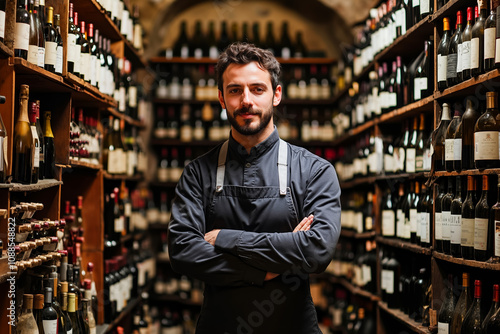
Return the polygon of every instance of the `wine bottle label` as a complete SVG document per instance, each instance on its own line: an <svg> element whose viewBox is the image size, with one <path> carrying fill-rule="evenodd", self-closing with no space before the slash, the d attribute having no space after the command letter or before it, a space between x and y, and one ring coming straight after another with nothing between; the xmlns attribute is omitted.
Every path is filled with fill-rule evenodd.
<svg viewBox="0 0 500 334"><path fill-rule="evenodd" d="M474 245L474 231L475 219L473 218L462 218L461 239L461 246L466 247L473 247Z"/></svg>
<svg viewBox="0 0 500 334"><path fill-rule="evenodd" d="M451 223L451 211L443 211L442 214L442 240L445 241L450 241L451 237L450 233Z"/></svg>
<svg viewBox="0 0 500 334"><path fill-rule="evenodd" d="M500 257L500 221L497 221L497 220L493 223L495 224L494 231L494 254L496 257Z"/></svg>
<svg viewBox="0 0 500 334"><path fill-rule="evenodd" d="M114 232L116 233L120 233L124 230L125 226L125 223L124 216L120 216L120 217L114 219Z"/></svg>
<svg viewBox="0 0 500 334"><path fill-rule="evenodd" d="M0 38L4 38L5 32L5 12L0 10Z"/></svg>
<svg viewBox="0 0 500 334"><path fill-rule="evenodd" d="M437 74L438 78L438 82L442 82L447 80L448 62L448 57L445 55L439 55L438 53L438 72Z"/></svg>
<svg viewBox="0 0 500 334"><path fill-rule="evenodd" d="M409 215L410 213L409 221L410 229L410 233L416 233L417 231L417 226L418 216L417 209L410 209ZM410 235L411 237L411 234Z"/></svg>
<svg viewBox="0 0 500 334"><path fill-rule="evenodd" d="M442 217L442 213L435 212L435 239L438 240L442 240L442 222L443 224Z"/></svg>
<svg viewBox="0 0 500 334"><path fill-rule="evenodd" d="M488 28L484 30L484 59L491 59L495 58L495 42L496 28L494 27L492 28Z"/></svg>
<svg viewBox="0 0 500 334"><path fill-rule="evenodd" d="M487 250L488 228L488 218L475 218L474 235L474 249L476 250L480 250L484 251Z"/></svg>
<svg viewBox="0 0 500 334"><path fill-rule="evenodd" d="M56 334L58 333L57 329L58 321L57 319L53 320L42 320L43 324L43 329L45 334Z"/></svg>
<svg viewBox="0 0 500 334"><path fill-rule="evenodd" d="M382 213L382 235L384 236L391 237L395 236L395 214L393 210L383 210Z"/></svg>
<svg viewBox="0 0 500 334"><path fill-rule="evenodd" d="M390 93L388 94L389 96L389 108L396 107L397 105L397 94L395 93Z"/></svg>
<svg viewBox="0 0 500 334"><path fill-rule="evenodd" d="M458 46L457 51L457 67L456 69L457 73L461 73L463 70L463 64L462 60L463 54L463 49L462 44L461 42Z"/></svg>
<svg viewBox="0 0 500 334"><path fill-rule="evenodd" d="M417 155L415 159L415 168L416 172L420 172L424 171L424 156L422 155Z"/></svg>
<svg viewBox="0 0 500 334"><path fill-rule="evenodd" d="M373 218L371 216L367 216L365 219L364 226L365 226L365 230L367 231L371 231L373 228Z"/></svg>
<svg viewBox="0 0 500 334"><path fill-rule="evenodd" d="M425 218L423 222L421 233L421 241L426 243L430 243L430 224L431 220L430 213L425 213Z"/></svg>
<svg viewBox="0 0 500 334"><path fill-rule="evenodd" d="M73 334L73 332L72 328L68 331L67 329L66 334Z"/></svg>
<svg viewBox="0 0 500 334"><path fill-rule="evenodd" d="M188 58L189 56L189 50L188 46L185 45L181 47L181 58Z"/></svg>
<svg viewBox="0 0 500 334"><path fill-rule="evenodd" d="M394 271L390 270L386 270L385 276L386 282L386 290L385 290L387 294L394 294Z"/></svg>
<svg viewBox="0 0 500 334"><path fill-rule="evenodd" d="M49 65L54 65L55 67L57 60L57 44L56 42L52 42L46 41L45 48L45 63Z"/></svg>
<svg viewBox="0 0 500 334"><path fill-rule="evenodd" d="M478 38L473 38L471 41L471 51L470 55L471 59L471 69L478 69L479 67L480 61L479 63L480 55L480 39Z"/></svg>
<svg viewBox="0 0 500 334"><path fill-rule="evenodd" d="M398 153L397 167L399 171L404 172L404 165L406 161L406 151L404 147L403 147L398 148L399 155Z"/></svg>
<svg viewBox="0 0 500 334"><path fill-rule="evenodd" d="M405 8L400 8L396 13L397 22L397 26L401 27L401 35L404 35L406 32L406 12Z"/></svg>
<svg viewBox="0 0 500 334"><path fill-rule="evenodd" d="M117 99L118 103L118 110L123 113L126 111L126 89L124 86L120 86L122 87L119 87Z"/></svg>
<svg viewBox="0 0 500 334"><path fill-rule="evenodd" d="M384 167L385 171L390 173L394 172L394 158L392 155L388 154L384 154Z"/></svg>
<svg viewBox="0 0 500 334"><path fill-rule="evenodd" d="M15 28L14 49L16 49L28 51L29 49L29 36L30 28L29 24L25 23L20 23L16 22Z"/></svg>
<svg viewBox="0 0 500 334"><path fill-rule="evenodd" d="M455 156L454 150L455 146L455 140L453 139L445 139L445 161L453 161Z"/></svg>
<svg viewBox="0 0 500 334"><path fill-rule="evenodd" d="M128 89L128 103L130 108L136 108L137 106L137 87L135 86L130 86Z"/></svg>
<svg viewBox="0 0 500 334"><path fill-rule="evenodd" d="M81 73L81 52L81 48L80 44L75 44L74 49L75 58L74 65L74 71L78 73Z"/></svg>
<svg viewBox="0 0 500 334"><path fill-rule="evenodd" d="M38 168L39 166L40 158L39 139L38 134L35 126L30 126L31 131L33 140L34 154L33 166L34 168Z"/></svg>
<svg viewBox="0 0 500 334"><path fill-rule="evenodd" d="M432 0L421 0L420 3L420 11L421 15L425 14L430 12L430 1Z"/></svg>
<svg viewBox="0 0 500 334"><path fill-rule="evenodd" d="M284 47L283 49L282 47L281 57L286 60L290 59L291 55L291 52L289 47Z"/></svg>
<svg viewBox="0 0 500 334"><path fill-rule="evenodd" d="M458 58L456 53L452 53L454 54L448 54L447 59L446 77L447 79L452 78L456 78L457 76L457 60Z"/></svg>
<svg viewBox="0 0 500 334"><path fill-rule="evenodd" d="M413 7L421 6L420 5L420 0L413 0L412 3Z"/></svg>
<svg viewBox="0 0 500 334"><path fill-rule="evenodd" d="M381 290L384 291L386 290L387 280L387 273L386 275L387 270L383 269L382 268L381 275Z"/></svg>
<svg viewBox="0 0 500 334"><path fill-rule="evenodd" d="M27 61L35 65L38 65L38 46L36 45L29 45L28 50L28 56Z"/></svg>
<svg viewBox="0 0 500 334"><path fill-rule="evenodd" d="M461 243L461 223L462 217L461 219L461 214L452 214L451 216L450 231L450 240L452 244L455 244L460 245Z"/></svg>
<svg viewBox="0 0 500 334"><path fill-rule="evenodd" d="M191 125L183 125L180 130L180 137L181 141L188 142L192 141L193 135L193 129Z"/></svg>
<svg viewBox="0 0 500 334"><path fill-rule="evenodd" d="M457 138L453 140L453 160L457 161L461 161L462 159L462 138Z"/></svg>
<svg viewBox="0 0 500 334"><path fill-rule="evenodd" d="M130 150L126 152L127 156L127 175L131 176L134 175L134 172L137 165L137 155L135 151L131 150Z"/></svg>
<svg viewBox="0 0 500 334"><path fill-rule="evenodd" d="M406 172L409 173L415 173L416 171L416 149L414 148L407 148L406 151Z"/></svg>
<svg viewBox="0 0 500 334"><path fill-rule="evenodd" d="M461 64L462 66L462 70L467 70L471 69L471 41L465 41L463 42L462 43L462 60Z"/></svg>
<svg viewBox="0 0 500 334"><path fill-rule="evenodd" d="M418 211L417 217L417 221L416 234L419 239L421 236L422 225L424 224L425 217L425 213L419 212Z"/></svg>
<svg viewBox="0 0 500 334"><path fill-rule="evenodd" d="M86 81L90 80L90 69L91 65L90 58L90 54L85 52L83 53L81 53L81 58L80 56L81 62L81 72L79 72L84 74L84 78Z"/></svg>
<svg viewBox="0 0 500 334"><path fill-rule="evenodd" d="M76 61L76 41L77 37L75 34L69 33L68 32L67 40L68 50L67 54L67 58L68 62L72 62L75 63Z"/></svg>
<svg viewBox="0 0 500 334"><path fill-rule="evenodd" d="M199 59L203 57L203 52L201 48L196 48L194 51L194 57L197 59Z"/></svg>
<svg viewBox="0 0 500 334"><path fill-rule="evenodd" d="M495 48L495 63L498 64L500 63L500 38L498 38L496 39Z"/></svg>
<svg viewBox="0 0 500 334"><path fill-rule="evenodd" d="M0 172L3 172L4 170L4 156L7 155L3 153L6 152L6 151L4 147L4 142L6 142L6 140L4 140L4 137L0 137Z"/></svg>
<svg viewBox="0 0 500 334"><path fill-rule="evenodd" d="M93 86L96 86L96 67L97 57L94 55L90 55L90 59L89 70L88 68L89 73L90 81Z"/></svg>
<svg viewBox="0 0 500 334"><path fill-rule="evenodd" d="M474 135L475 150L474 154L475 160L500 160L499 147L499 137L500 133L496 131L483 131L481 132L475 132Z"/></svg>
<svg viewBox="0 0 500 334"><path fill-rule="evenodd" d="M43 47L38 47L38 60L37 64L38 66L43 68L45 63L45 48Z"/></svg>
<svg viewBox="0 0 500 334"><path fill-rule="evenodd" d="M116 148L113 150L108 152L108 165L107 169L108 173L113 174L118 174L125 173L126 171L126 153L120 148Z"/></svg>
<svg viewBox="0 0 500 334"><path fill-rule="evenodd" d="M367 264L362 264L361 270L362 274L363 281L362 284L363 286L371 282L372 280L372 272L370 266L366 265Z"/></svg>
<svg viewBox="0 0 500 334"><path fill-rule="evenodd" d="M415 100L419 100L422 98L421 93L422 90L426 90L427 88L427 78L415 78L414 81L414 98Z"/></svg>
<svg viewBox="0 0 500 334"><path fill-rule="evenodd" d="M363 233L364 222L363 217L363 213L361 212L357 212L355 215L355 228L358 233Z"/></svg>
<svg viewBox="0 0 500 334"><path fill-rule="evenodd" d="M158 181L163 182L167 182L169 178L169 173L168 168L159 168L157 173Z"/></svg>
<svg viewBox="0 0 500 334"><path fill-rule="evenodd" d="M449 324L447 323L438 322L438 334L446 334L450 333L449 328Z"/></svg>

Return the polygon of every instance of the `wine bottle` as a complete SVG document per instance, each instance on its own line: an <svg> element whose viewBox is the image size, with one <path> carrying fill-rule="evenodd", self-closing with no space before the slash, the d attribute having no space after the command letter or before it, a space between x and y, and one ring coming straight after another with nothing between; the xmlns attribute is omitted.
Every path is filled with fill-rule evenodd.
<svg viewBox="0 0 500 334"><path fill-rule="evenodd" d="M46 24L44 28L45 48L45 69L52 72L55 72L57 59L57 47L58 49L57 32L53 26L53 7L49 6L47 16L47 20Z"/></svg>
<svg viewBox="0 0 500 334"><path fill-rule="evenodd" d="M418 127L418 117L415 117L413 121L413 132L411 133L411 137L409 138L408 143L405 149L406 149L406 161L405 163L406 173L415 173L416 171L416 150L417 142L419 134Z"/></svg>
<svg viewBox="0 0 500 334"><path fill-rule="evenodd" d="M23 294L23 302L22 306L23 306L22 312L17 321L16 330L21 333L29 333L38 334L39 332L36 321L34 317L33 310L33 294Z"/></svg>
<svg viewBox="0 0 500 334"><path fill-rule="evenodd" d="M432 82L431 78L433 77L430 69L430 65L432 61L432 41L425 41L424 46L425 55L421 62L416 69L414 81L414 101L419 100L431 94L432 90Z"/></svg>
<svg viewBox="0 0 500 334"><path fill-rule="evenodd" d="M454 166L455 162L461 162L462 145L461 137L456 139L456 133L461 121L461 114L460 110L456 109L453 118L448 126L445 137L445 164L447 172L451 172L454 170Z"/></svg>
<svg viewBox="0 0 500 334"><path fill-rule="evenodd" d="M37 65L42 68L44 68L45 58L45 50L44 25L44 13L42 14L40 10L40 0L35 0L35 14L37 29L38 46L38 50Z"/></svg>
<svg viewBox="0 0 500 334"><path fill-rule="evenodd" d="M457 257L461 257L461 251L460 247L461 243L461 214L463 202L462 199L462 184L461 177L457 175L456 180L456 190L454 198L451 204L451 212L450 235L450 251L452 256Z"/></svg>
<svg viewBox="0 0 500 334"><path fill-rule="evenodd" d="M88 26L88 44L89 54L88 59L89 63L89 67L88 71L89 75L89 81L92 86L97 86L97 72L96 74L97 65L96 65L98 57L98 46L97 42L94 37L94 26L91 22Z"/></svg>
<svg viewBox="0 0 500 334"><path fill-rule="evenodd" d="M422 247L431 247L431 242L433 237L432 232L432 226L434 226L433 222L434 214L433 216L434 205L434 201L432 193L432 188L428 188L428 194L426 204L427 202L427 213L425 217L424 225L421 232L421 243L420 243Z"/></svg>
<svg viewBox="0 0 500 334"><path fill-rule="evenodd" d="M14 153L13 160L13 176L14 182L29 184L31 183L34 153L32 132L29 124L28 113L28 107L29 87L26 85L21 85L19 96L20 101L19 104L19 114L14 131L14 145L13 149Z"/></svg>
<svg viewBox="0 0 500 334"><path fill-rule="evenodd" d="M277 53L279 52L278 51L276 47L276 43L273 32L274 32L273 23L272 21L268 21L267 26L266 35L264 43L264 48L273 53L276 57L280 57L281 55Z"/></svg>
<svg viewBox="0 0 500 334"><path fill-rule="evenodd" d="M85 21L80 21L80 37L76 42L81 46L80 57L80 78L90 83L90 46L88 42L86 29L86 25Z"/></svg>
<svg viewBox="0 0 500 334"><path fill-rule="evenodd" d="M399 285L400 283L401 267L393 252L392 255L386 264L386 281L387 305L389 308L398 309L401 303Z"/></svg>
<svg viewBox="0 0 500 334"><path fill-rule="evenodd" d="M487 333L487 329L488 323L497 310L500 309L500 287L498 284L494 284L493 287L493 296L491 305L489 310L482 323L482 333Z"/></svg>
<svg viewBox="0 0 500 334"><path fill-rule="evenodd" d="M60 21L61 23L60 14L55 14L54 17L54 26L56 31L56 35L57 49L56 56L55 73L60 74L62 74L63 68L63 49L64 51L63 40L61 34Z"/></svg>
<svg viewBox="0 0 500 334"><path fill-rule="evenodd" d="M412 0L412 4L413 10L412 9L413 15L413 25L416 25L420 20L420 0Z"/></svg>
<svg viewBox="0 0 500 334"><path fill-rule="evenodd" d="M484 315L482 314L481 305L481 283L479 280L475 280L474 285L474 298L471 306L468 310L463 321L462 328L461 326L462 333L478 334L482 334L481 327Z"/></svg>
<svg viewBox="0 0 500 334"><path fill-rule="evenodd" d="M439 311L438 322L438 334L449 334L455 306L454 299L453 288L453 276L449 274L448 279L445 283L444 299L442 303Z"/></svg>
<svg viewBox="0 0 500 334"><path fill-rule="evenodd" d="M45 132L44 137L45 145L44 149L45 167L45 171L44 178L51 179L55 178L55 148L54 137L51 126L51 112L46 110L45 115Z"/></svg>
<svg viewBox="0 0 500 334"><path fill-rule="evenodd" d="M450 334L462 334L461 330L464 319L466 314L470 307L472 303L472 296L469 290L469 274L464 272L462 275L462 289L461 293L457 302L453 313L453 317L451 325L451 329Z"/></svg>
<svg viewBox="0 0 500 334"><path fill-rule="evenodd" d="M220 52L224 51L224 50L230 43L229 34L228 36L227 27L227 23L226 21L222 21L221 23L221 27L218 44L218 48ZM259 46L258 43L257 46Z"/></svg>
<svg viewBox="0 0 500 334"><path fill-rule="evenodd" d="M40 145L41 145L36 125L37 106L36 102L31 102L30 105L29 120L30 118L30 129L32 133L33 143L33 157L32 176L31 183L37 183L39 178L40 158Z"/></svg>
<svg viewBox="0 0 500 334"><path fill-rule="evenodd" d="M471 32L471 75L476 76L484 72L484 33L485 23L488 16L487 5L486 0L478 0L478 6L479 16L476 15L476 20Z"/></svg>
<svg viewBox="0 0 500 334"><path fill-rule="evenodd" d="M475 212L475 207L477 203L476 196L476 182L473 176L469 175L467 179L467 195L462 207L462 217L461 240L461 254L464 259L473 259L474 255L474 234Z"/></svg>
<svg viewBox="0 0 500 334"><path fill-rule="evenodd" d="M416 150L415 167L415 171L418 172L422 172L426 169L424 167L424 163L425 157L424 159L426 149L425 148L425 139L426 135L425 126L425 117L424 113L421 113L420 116L419 126L419 130L417 140Z"/></svg>
<svg viewBox="0 0 500 334"><path fill-rule="evenodd" d="M387 237L395 237L395 232L396 234L395 227L396 225L395 208L394 204L392 200L393 198L390 190L388 190L385 197L384 205L382 211L382 236Z"/></svg>
<svg viewBox="0 0 500 334"><path fill-rule="evenodd" d="M82 301L83 320L85 325L86 331L86 333L92 334L96 334L96 321L93 314L91 309L90 300L86 298L85 297Z"/></svg>
<svg viewBox="0 0 500 334"><path fill-rule="evenodd" d="M434 2L435 1L429 0L420 0L420 20L422 20L433 12Z"/></svg>
<svg viewBox="0 0 500 334"><path fill-rule="evenodd" d="M74 293L68 293L68 312L73 328L72 334L82 334L84 333L80 327L77 314L76 312L75 299L76 298Z"/></svg>
<svg viewBox="0 0 500 334"><path fill-rule="evenodd" d="M405 216L406 208L408 205L408 201L405 190L405 187L403 183L400 183L399 188L399 201L396 210L396 236L399 238L403 238L405 222Z"/></svg>
<svg viewBox="0 0 500 334"><path fill-rule="evenodd" d="M500 157L499 153L500 147L499 141L500 129L500 121L496 121L499 114L498 105L498 92L487 92L486 97L487 101L486 110L477 120L474 130L474 142L475 148L474 155L476 168L480 169L493 168L500 168Z"/></svg>
<svg viewBox="0 0 500 334"><path fill-rule="evenodd" d="M451 212L451 206L454 199L453 186L453 182L451 178L447 178L448 186L448 191L443 198L442 203L442 252L446 254L451 254L450 248L451 232L451 225L452 221Z"/></svg>
<svg viewBox="0 0 500 334"><path fill-rule="evenodd" d="M74 52L75 52L74 74L81 78L82 77L85 70L82 66L81 61L82 60L81 55L82 47L81 43L83 38L81 28L79 22L79 17L78 12L74 12L73 16L74 26L76 36Z"/></svg>
<svg viewBox="0 0 500 334"><path fill-rule="evenodd" d="M414 190L414 194L412 200L410 204L410 213L409 217L410 231L410 242L412 243L416 243L417 239L417 227L419 216L419 205L421 197L420 192L420 184L417 180L417 182L415 182Z"/></svg>
<svg viewBox="0 0 500 334"><path fill-rule="evenodd" d="M495 55L495 68L500 68L500 24L497 24L496 27L496 32ZM496 9L496 16L497 18L500 17L500 6L497 6Z"/></svg>
<svg viewBox="0 0 500 334"><path fill-rule="evenodd" d="M17 0L16 19L15 29L14 46L14 56L22 58L26 60L28 59L28 53L30 42L30 16L27 10L27 0Z"/></svg>
<svg viewBox="0 0 500 334"><path fill-rule="evenodd" d="M498 263L500 260L500 177L499 175L498 184L498 195L496 204L492 206L491 210L492 210L491 216L493 217L493 224L494 224L492 232L494 233L493 238L493 262Z"/></svg>
<svg viewBox="0 0 500 334"><path fill-rule="evenodd" d="M438 65L437 73L438 89L441 90L445 89L447 86L448 57L448 56L451 39L450 22L448 16L443 19L443 35L439 44L437 52L437 67Z"/></svg>
<svg viewBox="0 0 500 334"><path fill-rule="evenodd" d="M207 39L208 47L209 47L208 56L212 59L217 59L219 56L219 51L217 47L217 41L215 35L215 25L214 21L210 21L209 24L209 30Z"/></svg>
<svg viewBox="0 0 500 334"><path fill-rule="evenodd" d="M495 57L496 23L496 8L498 5L498 1L490 0L490 13L485 21L484 26L484 51L483 49L484 58L483 62L484 66L484 72L492 71L495 67Z"/></svg>
<svg viewBox="0 0 500 334"><path fill-rule="evenodd" d="M419 201L417 205L417 225L416 236L415 241L412 241L412 243L419 244L421 243L421 235L423 227L425 224L426 217L427 213L427 188L423 182L422 185L420 193L420 197Z"/></svg>
<svg viewBox="0 0 500 334"><path fill-rule="evenodd" d="M67 282L61 282L61 314L62 314L61 318L63 319L65 332L68 334L68 333L72 333L73 329L73 326L67 310L68 308L68 301Z"/></svg>
<svg viewBox="0 0 500 334"><path fill-rule="evenodd" d="M35 9L35 0L31 0L28 7L29 11L29 41L28 56L27 61L35 65L38 65L38 46L39 42L38 37L38 28L39 30L37 19L37 13Z"/></svg>
<svg viewBox="0 0 500 334"><path fill-rule="evenodd" d="M44 294L35 294L34 296L33 313L36 324L40 333L43 333L43 318L44 298ZM41 290L41 288L39 289L35 288L34 289L35 285L33 285L34 290Z"/></svg>
<svg viewBox="0 0 500 334"><path fill-rule="evenodd" d="M283 59L288 60L294 53L292 49L292 44L288 30L288 23L289 22L285 21L282 24L282 32L280 42L280 54Z"/></svg>
<svg viewBox="0 0 500 334"><path fill-rule="evenodd" d="M208 56L205 51L206 51L207 47L205 44L206 38L204 34L202 32L201 22L202 21L198 20L195 23L195 32L192 39L191 43L193 47L192 53L191 56L195 57L193 58L199 59L205 56Z"/></svg>
<svg viewBox="0 0 500 334"><path fill-rule="evenodd" d="M471 78L471 47L472 29L473 11L473 7L467 7L467 23L462 34L462 41L461 46L462 44L461 54L459 55L462 69L462 79L463 81Z"/></svg>
<svg viewBox="0 0 500 334"><path fill-rule="evenodd" d="M67 46L67 71L76 75L79 75L75 68L77 60L77 56L76 52L77 46L76 42L77 38L77 29L74 23L74 10L73 12L74 5L70 1L69 6L69 19L68 23Z"/></svg>
<svg viewBox="0 0 500 334"><path fill-rule="evenodd" d="M467 170L475 168L474 159L474 128L478 119L480 114L474 107L472 99L467 98L466 103L466 109L462 117L462 120L457 131L456 136L456 140L460 131L461 131L462 145L462 162L455 161L454 165L454 169L458 171L462 170Z"/></svg>
<svg viewBox="0 0 500 334"><path fill-rule="evenodd" d="M442 111L441 120L436 130L434 131L432 143L434 152L433 155L434 171L440 171L445 170L445 144L446 132L451 120L449 106L447 103L443 103L442 107Z"/></svg>
<svg viewBox="0 0 500 334"><path fill-rule="evenodd" d="M46 286L45 290L44 307L42 312L43 330L44 334L58 334L58 319L56 310L52 306L52 288Z"/></svg>
<svg viewBox="0 0 500 334"><path fill-rule="evenodd" d="M442 207L443 199L445 195L445 186L442 181L438 186L438 194L435 199L435 228L434 232L435 238L435 247L436 251L441 252L443 251L443 242L442 233L443 229L442 225L443 225Z"/></svg>
<svg viewBox="0 0 500 334"><path fill-rule="evenodd" d="M447 86L450 87L460 82L458 74L459 73L461 74L460 64L458 63L459 47L461 43L461 36L463 28L462 25L462 15L460 10L457 13L456 28L450 40L447 63L448 66L446 75L447 79Z"/></svg>
<svg viewBox="0 0 500 334"><path fill-rule="evenodd" d="M486 261L490 256L491 245L490 244L490 216L490 206L488 203L488 175L482 175L482 192L481 197L476 206L475 211L474 238L474 259L477 261Z"/></svg>

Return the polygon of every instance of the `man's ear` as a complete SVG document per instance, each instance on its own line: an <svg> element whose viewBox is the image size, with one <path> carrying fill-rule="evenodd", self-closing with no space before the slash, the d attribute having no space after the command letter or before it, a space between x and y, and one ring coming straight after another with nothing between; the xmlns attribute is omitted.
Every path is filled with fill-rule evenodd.
<svg viewBox="0 0 500 334"><path fill-rule="evenodd" d="M220 104L223 109L226 109L225 103L224 99L223 94L219 89L218 92L218 99Z"/></svg>
<svg viewBox="0 0 500 334"><path fill-rule="evenodd" d="M282 95L282 86L280 85L278 85L275 90L274 92L273 101L273 106L275 107L279 105L281 101Z"/></svg>

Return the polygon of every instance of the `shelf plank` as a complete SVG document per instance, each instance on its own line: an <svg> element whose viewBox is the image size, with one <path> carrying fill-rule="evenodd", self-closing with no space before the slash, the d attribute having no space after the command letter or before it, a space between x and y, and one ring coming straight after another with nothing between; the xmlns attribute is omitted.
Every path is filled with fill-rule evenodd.
<svg viewBox="0 0 500 334"><path fill-rule="evenodd" d="M140 128L145 128L145 124L141 121L131 118L131 117L120 112L115 108L114 107L112 108L108 108L107 111L109 113L115 117L122 119L127 123L133 126Z"/></svg>
<svg viewBox="0 0 500 334"><path fill-rule="evenodd" d="M500 271L500 263L492 263L476 261L472 260L468 260L461 258L456 258L450 255L445 254L435 251L433 253L433 257L437 259L462 266L474 267L475 268L490 270Z"/></svg>
<svg viewBox="0 0 500 334"><path fill-rule="evenodd" d="M403 107L381 115L378 123L389 123L398 122L402 119L410 117L421 113L426 111L431 112L433 111L433 106L434 96L431 95L421 100L414 102Z"/></svg>
<svg viewBox="0 0 500 334"><path fill-rule="evenodd" d="M325 274L330 282L341 285L346 289L352 293L352 294L364 297L371 300L372 301L380 301L380 297L370 292L356 286L355 286L346 279L329 274Z"/></svg>
<svg viewBox="0 0 500 334"><path fill-rule="evenodd" d="M132 176L124 175L117 175L109 174L108 172L104 171L103 174L104 179L109 180L116 180L131 181L135 181L137 182L142 180L144 175L138 174Z"/></svg>
<svg viewBox="0 0 500 334"><path fill-rule="evenodd" d="M9 58L9 65L14 66L16 74L16 76L27 76L28 78L25 83L29 83L30 89L34 88L42 92L72 92L72 87L64 82L64 78L60 75L46 70L21 58L15 57L13 58ZM19 82L24 80L15 80ZM39 80L35 80L36 77Z"/></svg>
<svg viewBox="0 0 500 334"><path fill-rule="evenodd" d="M452 172L442 171L434 172L434 176L439 177L460 176L466 176L470 175L474 176L487 175L495 175L500 174L500 168L498 169L491 169L477 170L479 169L466 170L459 172L454 171Z"/></svg>
<svg viewBox="0 0 500 334"><path fill-rule="evenodd" d="M87 93L91 96L88 97L93 100L96 99L104 105L104 106L115 107L117 106L117 102L110 96L99 91L99 89L86 82L82 79L71 73L66 73L66 80L76 86L77 90L81 93Z"/></svg>
<svg viewBox="0 0 500 334"><path fill-rule="evenodd" d="M84 168L94 170L98 170L102 169L102 165L100 164L96 165L94 164L73 159L69 159L70 166L73 168Z"/></svg>
<svg viewBox="0 0 500 334"><path fill-rule="evenodd" d="M376 232L374 231L359 233L355 231L349 230L341 230L341 237L359 239L370 239L376 236Z"/></svg>
<svg viewBox="0 0 500 334"><path fill-rule="evenodd" d="M94 24L94 28L99 30L100 35L104 36L112 41L118 41L122 39L122 36L118 28L111 19L104 11L100 5L96 0L88 0L86 1L77 1L73 2L75 12L78 12L79 16L79 20L87 21L90 20Z"/></svg>
<svg viewBox="0 0 500 334"><path fill-rule="evenodd" d="M13 51L7 47L4 43L0 42L0 57L1 59L5 59L11 57L15 56L14 55Z"/></svg>
<svg viewBox="0 0 500 334"><path fill-rule="evenodd" d="M352 180L346 181L341 181L340 184L341 188L344 189L351 188L362 185L367 185L372 183L381 181L385 181L389 179L404 179L404 180L408 179L412 180L413 179L428 178L431 174L428 172L419 172L417 173L409 173L391 174L387 175L383 174L375 176L361 177L357 177Z"/></svg>
<svg viewBox="0 0 500 334"><path fill-rule="evenodd" d="M429 257L432 253L432 250L429 248L425 248L409 242L396 239L381 237L383 236L377 236L376 239L377 242L382 244L396 248L407 250L418 254L429 255Z"/></svg>
<svg viewBox="0 0 500 334"><path fill-rule="evenodd" d="M403 312L399 310L389 308L385 302L379 300L378 304L379 308L395 318L396 319L409 328L414 332L420 334L430 334L432 333L428 328L423 326L419 323L416 322Z"/></svg>
<svg viewBox="0 0 500 334"><path fill-rule="evenodd" d="M465 81L459 84L453 86L442 91L435 91L434 96L435 100L444 98L448 99L452 99L458 97L463 96L467 94L476 95L480 93L483 97L485 92L497 89L498 85L498 81L500 81L500 69L495 69L491 71L472 78ZM484 85L484 92L478 92L478 86ZM494 81L493 85L490 83Z"/></svg>
<svg viewBox="0 0 500 334"><path fill-rule="evenodd" d="M458 10L462 10L462 14L464 9L466 9L465 5L464 5L463 1L459 0L449 0L447 3L438 10L433 13L431 18L430 21L434 24L441 20L441 24L443 18L448 16L449 17L456 18L456 14ZM465 21L466 19L466 14L465 16Z"/></svg>
<svg viewBox="0 0 500 334"><path fill-rule="evenodd" d="M354 180L346 181L341 181L340 184L341 189L353 188L354 187L362 185L373 185L374 183L377 179L377 177L373 176L369 177L359 177L352 179Z"/></svg>
<svg viewBox="0 0 500 334"><path fill-rule="evenodd" d="M206 57L199 58L189 57L188 58L176 57L169 58L163 57L151 57L148 61L152 64L175 64L179 63L186 64L217 64L217 59ZM283 65L305 65L310 64L329 65L335 63L335 59L331 58L322 58L316 57L306 58L291 58L286 60L282 58L277 57L278 62Z"/></svg>
<svg viewBox="0 0 500 334"><path fill-rule="evenodd" d="M35 184L31 184L27 185L16 183L12 183L12 187L10 189L11 192L32 192L59 186L63 184L63 183L64 182L53 179L46 179L42 180L39 180L39 182Z"/></svg>

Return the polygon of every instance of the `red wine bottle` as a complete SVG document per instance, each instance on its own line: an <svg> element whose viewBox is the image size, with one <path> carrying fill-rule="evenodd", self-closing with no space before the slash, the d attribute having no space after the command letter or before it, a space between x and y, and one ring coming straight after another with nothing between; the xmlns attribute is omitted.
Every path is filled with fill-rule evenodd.
<svg viewBox="0 0 500 334"><path fill-rule="evenodd" d="M462 333L473 334L481 334L482 332L481 327L483 319L481 308L481 280L475 280L474 287L474 300L465 317L461 328Z"/></svg>
<svg viewBox="0 0 500 334"><path fill-rule="evenodd" d="M473 176L469 175L467 181L467 196L463 204L462 209L462 218L461 241L461 254L464 259L474 259L474 235L475 213L475 207L477 203L476 196L476 182Z"/></svg>
<svg viewBox="0 0 500 334"><path fill-rule="evenodd" d="M488 175L482 175L482 192L481 197L475 208L474 242L474 259L477 261L486 261L490 256L491 245L489 236L491 228L490 219L490 207L488 203Z"/></svg>

